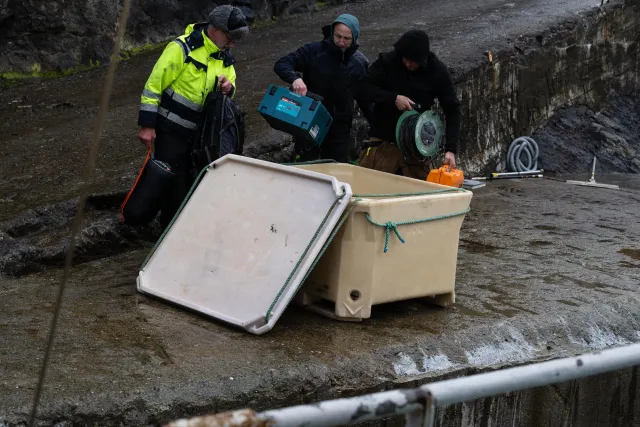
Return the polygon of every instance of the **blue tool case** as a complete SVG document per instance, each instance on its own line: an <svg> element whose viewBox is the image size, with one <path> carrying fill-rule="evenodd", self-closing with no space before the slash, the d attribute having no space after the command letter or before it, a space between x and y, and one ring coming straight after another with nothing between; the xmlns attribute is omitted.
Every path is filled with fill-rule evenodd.
<svg viewBox="0 0 640 427"><path fill-rule="evenodd" d="M308 92L306 96L299 95L287 89L272 84L261 101L258 111L265 119L272 128L288 133L298 139L306 140L318 146L321 145L332 123L333 119L321 102L322 98Z"/></svg>

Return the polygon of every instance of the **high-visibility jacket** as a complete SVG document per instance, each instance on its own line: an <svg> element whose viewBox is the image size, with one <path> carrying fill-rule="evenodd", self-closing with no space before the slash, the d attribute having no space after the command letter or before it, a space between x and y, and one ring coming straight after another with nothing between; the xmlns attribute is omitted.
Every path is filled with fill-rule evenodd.
<svg viewBox="0 0 640 427"><path fill-rule="evenodd" d="M235 60L228 51L221 51L209 38L206 34L208 23L191 24L186 28L185 33L169 43L156 63L142 91L138 122L141 127L155 128L159 116L177 126L171 127L180 131L190 132L196 128L206 97L216 86L219 77L224 74L233 86L230 97L235 94L236 85Z"/></svg>

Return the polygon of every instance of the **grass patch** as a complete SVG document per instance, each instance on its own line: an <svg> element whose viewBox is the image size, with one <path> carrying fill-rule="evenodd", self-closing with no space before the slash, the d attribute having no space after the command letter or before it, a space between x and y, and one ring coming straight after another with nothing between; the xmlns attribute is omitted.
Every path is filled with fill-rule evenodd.
<svg viewBox="0 0 640 427"><path fill-rule="evenodd" d="M126 60L131 59L131 58L140 54L157 51L164 49L168 43L176 37L172 37L168 39L160 42L154 43L148 43L144 45L140 46L130 46L126 47L121 50L120 55L121 59Z"/></svg>
<svg viewBox="0 0 640 427"><path fill-rule="evenodd" d="M68 69L57 71L42 71L42 66L38 63L32 64L30 72L16 72L10 71L0 73L0 87L14 87L23 82L41 79L53 79L68 76L98 68L105 64L100 61L89 60L89 64L82 64ZM169 41L173 40L173 36L170 40L156 43L150 43L140 46L130 46L120 51L120 60L128 60L137 55L163 49Z"/></svg>
<svg viewBox="0 0 640 427"><path fill-rule="evenodd" d="M37 79L51 79L68 76L99 67L101 65L100 61L89 61L91 63L59 71L41 71L41 65L36 63L31 66L31 72L6 72L0 73L0 87L14 87L20 83Z"/></svg>

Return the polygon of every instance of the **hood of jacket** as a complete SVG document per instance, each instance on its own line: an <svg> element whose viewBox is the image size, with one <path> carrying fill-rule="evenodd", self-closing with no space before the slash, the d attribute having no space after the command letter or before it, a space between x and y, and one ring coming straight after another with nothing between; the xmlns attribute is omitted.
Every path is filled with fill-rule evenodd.
<svg viewBox="0 0 640 427"><path fill-rule="evenodd" d="M344 55L345 59L349 57L358 50L359 46L358 40L360 32L360 28L358 20L352 15L346 14L342 14L331 23L333 24L322 26L322 31L324 39L323 43L327 44L328 48L333 52L337 54L343 54L342 50L333 42L333 29L336 24L341 23L347 26L351 30L353 37L352 45L344 51Z"/></svg>
<svg viewBox="0 0 640 427"><path fill-rule="evenodd" d="M235 59L230 50L226 49L221 50L207 35L207 30L209 23L199 23L189 24L185 29L184 36L187 37L191 36L202 40L205 49L210 56L216 59L224 61L226 67L235 64Z"/></svg>
<svg viewBox="0 0 640 427"><path fill-rule="evenodd" d="M337 23L341 23L347 26L351 30L353 38L353 43L357 43L360 33L360 25L358 20L355 16L348 14L342 14L334 20L331 26L331 36L333 36L333 29Z"/></svg>
<svg viewBox="0 0 640 427"><path fill-rule="evenodd" d="M395 50L399 55L417 63L424 68L427 68L428 59L430 54L430 44L428 36L424 31L418 30L410 30L402 35L401 37L394 45Z"/></svg>

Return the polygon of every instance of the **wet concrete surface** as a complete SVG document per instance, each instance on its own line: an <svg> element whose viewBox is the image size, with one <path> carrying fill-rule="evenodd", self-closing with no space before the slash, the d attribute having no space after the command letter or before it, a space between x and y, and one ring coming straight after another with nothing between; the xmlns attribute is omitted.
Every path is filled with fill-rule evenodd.
<svg viewBox="0 0 640 427"><path fill-rule="evenodd" d="M340 323L291 306L273 331L262 337L251 336L135 292L135 276L159 230L134 231L117 225L117 205L143 161L144 152L136 138L136 120L140 91L158 53L121 63L100 150L95 191L106 196L92 198L80 241L78 261L89 261L74 268L66 294L59 331L40 411L44 425L65 421L77 424L136 425L245 406L261 409L363 393L490 368L584 352L640 340L639 177L633 174L597 174L598 182L619 184L619 191L567 185L564 179L589 179L589 169L560 177L492 182L475 192L471 213L465 218L460 243L456 305L444 310L416 300L374 307L372 318L359 324ZM0 91L0 180L0 259L11 248L19 247L18 260L3 258L3 273L19 275L60 265L75 204L104 77L102 69L58 80L32 83ZM248 111L248 147L259 155L265 141L280 137L254 112L265 88L278 80L270 69L278 56L320 35L320 26L342 11L358 14L362 25L362 49L372 60L409 26L427 26L436 52L453 68L457 79L486 59L484 51L508 49L516 36L545 30L558 23L576 20L579 13L596 6L600 2L531 0L507 2L476 0L443 6L437 2L410 0L399 2L370 1L294 18L254 31L250 40L238 48L239 101ZM53 269L19 278L0 276L0 422L25 422L30 408L61 271ZM97 250L128 250L118 256L91 261Z"/></svg>
<svg viewBox="0 0 640 427"><path fill-rule="evenodd" d="M47 422L67 421L79 424L132 425L159 422L179 417L248 406L259 409L358 394L492 368L587 352L640 340L640 223L640 175L604 176L602 180L623 182L619 191L573 186L554 179L493 181L473 194L472 209L463 222L458 262L456 304L445 310L417 300L374 306L371 319L358 323L340 323L291 305L273 330L259 338L135 292L135 276L148 250L139 250L75 267L70 277L40 413ZM16 279L0 278L0 396L0 420L15 423L26 420L41 362L60 271L53 270Z"/></svg>
<svg viewBox="0 0 640 427"><path fill-rule="evenodd" d="M277 58L305 43L321 38L321 26L331 21L338 13L349 12L358 16L362 27L361 38L362 51L373 61L380 51L390 50L394 41L407 29L417 27L426 29L430 35L432 48L453 70L454 78L462 79L469 70L486 61L485 51L510 50L520 35L548 32L550 28L578 20L578 14L595 8L600 2L589 0L472 0L444 5L436 1L414 0L392 1L373 0L280 20L277 25L255 29L247 40L236 47L238 82L238 102L247 112L247 149L254 154L282 160L278 153L265 153L282 134L271 130L255 111L269 83L281 83L271 69ZM103 85L105 70L99 69L57 80L37 82L0 91L0 158L5 159L0 170L0 221L9 219L26 209L67 200L77 195L82 168L86 158ZM121 63L118 69L95 174L97 191L116 192L125 190L131 185L144 159L144 151L136 137L138 129L136 124L140 93L159 52Z"/></svg>

